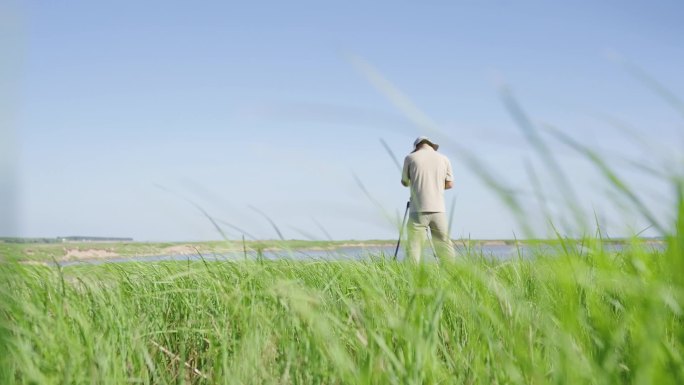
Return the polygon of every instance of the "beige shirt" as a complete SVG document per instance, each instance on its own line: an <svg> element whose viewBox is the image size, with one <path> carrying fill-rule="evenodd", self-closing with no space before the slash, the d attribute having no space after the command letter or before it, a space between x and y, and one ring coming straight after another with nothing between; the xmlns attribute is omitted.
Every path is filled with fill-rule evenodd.
<svg viewBox="0 0 684 385"><path fill-rule="evenodd" d="M445 156L426 145L425 147L406 156L403 167L402 176L402 184L410 184L411 196L411 212L446 212L445 207L444 198L445 182L453 180L452 168L449 159Z"/></svg>

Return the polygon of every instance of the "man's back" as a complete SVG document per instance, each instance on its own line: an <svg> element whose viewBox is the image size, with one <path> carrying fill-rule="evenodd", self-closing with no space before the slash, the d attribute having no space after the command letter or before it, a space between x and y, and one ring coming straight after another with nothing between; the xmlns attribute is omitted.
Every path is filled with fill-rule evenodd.
<svg viewBox="0 0 684 385"><path fill-rule="evenodd" d="M453 179L451 165L447 157L439 153L427 145L405 157L402 175L402 181L405 185L410 183L411 191L411 212L446 212L443 195L445 187L445 182L451 182Z"/></svg>

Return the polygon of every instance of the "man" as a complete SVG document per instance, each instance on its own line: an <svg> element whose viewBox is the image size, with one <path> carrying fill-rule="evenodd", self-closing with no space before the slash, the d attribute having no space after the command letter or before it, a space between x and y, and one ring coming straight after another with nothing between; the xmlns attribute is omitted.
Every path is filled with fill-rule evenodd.
<svg viewBox="0 0 684 385"><path fill-rule="evenodd" d="M401 184L410 188L411 195L409 220L407 224L408 230L408 245L407 249L408 257L417 263L420 262L422 252L428 227L431 231L432 238L435 242L437 256L443 260L454 258L453 246L449 238L444 199L444 190L453 188L452 168L448 158L437 152L439 145L424 136L420 136L414 142L414 150L404 159Z"/></svg>

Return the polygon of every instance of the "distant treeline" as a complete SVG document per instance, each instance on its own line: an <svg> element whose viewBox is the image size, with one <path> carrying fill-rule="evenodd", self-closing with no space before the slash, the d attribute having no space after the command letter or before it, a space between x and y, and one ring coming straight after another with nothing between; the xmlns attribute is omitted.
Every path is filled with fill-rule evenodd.
<svg viewBox="0 0 684 385"><path fill-rule="evenodd" d="M6 243L52 243L63 242L56 238L29 238L9 237L0 237L0 241Z"/></svg>
<svg viewBox="0 0 684 385"><path fill-rule="evenodd" d="M132 242L134 238L114 237L103 237L81 236L65 236L67 237L45 238L33 238L11 237L0 237L0 242L9 243L51 243L74 242Z"/></svg>

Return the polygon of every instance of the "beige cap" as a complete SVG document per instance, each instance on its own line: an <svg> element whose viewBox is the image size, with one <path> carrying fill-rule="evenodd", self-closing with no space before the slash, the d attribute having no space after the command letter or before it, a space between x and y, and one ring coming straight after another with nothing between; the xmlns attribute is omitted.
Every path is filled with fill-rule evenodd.
<svg viewBox="0 0 684 385"><path fill-rule="evenodd" d="M429 144L434 150L438 150L439 146L439 145L430 140L428 137L424 136L419 136L414 142L414 148L413 152L415 152L420 144L424 142Z"/></svg>

